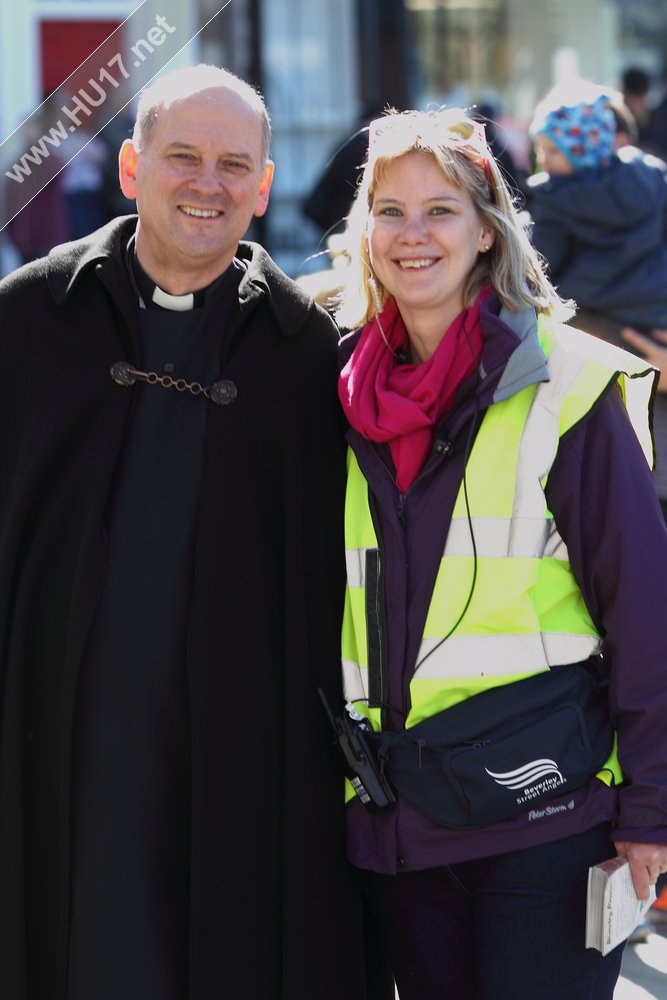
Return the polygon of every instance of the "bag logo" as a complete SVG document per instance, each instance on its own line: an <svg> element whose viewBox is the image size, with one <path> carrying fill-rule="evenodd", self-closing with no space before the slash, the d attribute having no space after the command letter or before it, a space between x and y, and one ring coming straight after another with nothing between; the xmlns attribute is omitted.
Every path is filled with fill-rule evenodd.
<svg viewBox="0 0 667 1000"><path fill-rule="evenodd" d="M514 770L506 772L493 772L485 768L486 773L500 786L513 790L523 789L523 796L517 799L518 804L537 797L558 787L566 782L556 762L548 758L540 758L532 761Z"/></svg>

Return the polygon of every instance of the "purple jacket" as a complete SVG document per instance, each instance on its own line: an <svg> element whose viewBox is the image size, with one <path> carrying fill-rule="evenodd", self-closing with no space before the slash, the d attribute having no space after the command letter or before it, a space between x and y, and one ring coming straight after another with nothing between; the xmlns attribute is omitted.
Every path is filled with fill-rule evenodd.
<svg viewBox="0 0 667 1000"><path fill-rule="evenodd" d="M547 485L547 499L590 613L604 639L603 652L611 672L610 707L618 733L620 760L627 782L622 788L610 788L597 779L546 804L482 829L460 830L437 825L404 801L371 813L357 799L348 805L348 854L354 865L382 873L423 869L528 847L579 833L601 822L612 822L614 839L667 844L667 634L664 597L667 593L667 534L652 477L618 392L611 390L585 420L562 439ZM529 354L534 364L526 383L545 378L544 357L537 363L535 326L516 332L499 317L499 302L492 296L481 310L484 339L481 374L462 385L439 436L449 441L453 449L434 450L419 477L405 495L397 491L388 445L369 442L351 428L347 437L374 496L384 569L388 662L388 727L403 729L403 709L454 504L462 478L467 435L477 405L483 413L516 371L516 358ZM357 330L340 341L341 366L347 362L360 335Z"/></svg>

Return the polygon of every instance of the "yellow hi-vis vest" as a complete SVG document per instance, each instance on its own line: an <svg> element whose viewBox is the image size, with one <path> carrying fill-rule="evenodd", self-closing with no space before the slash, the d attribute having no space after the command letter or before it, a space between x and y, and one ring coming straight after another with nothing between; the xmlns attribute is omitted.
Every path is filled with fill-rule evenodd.
<svg viewBox="0 0 667 1000"><path fill-rule="evenodd" d="M553 666L579 662L600 651L601 641L570 568L567 550L545 500L545 485L562 436L584 419L611 384L617 381L649 465L653 460L648 408L656 372L644 360L540 316L537 333L548 362L550 381L532 385L488 407L465 469L469 516L463 483L458 494L427 617L416 668L410 682L410 706L406 728L482 690L546 670ZM350 449L345 520L347 585L342 633L343 682L346 699L368 718L376 731L381 729L381 707L369 707L369 637L374 646L370 656L380 655L377 626L367 629L367 614L378 621L377 601L381 600L382 556L369 507L367 484ZM622 777L615 753L608 767L619 781ZM468 607L451 635L443 642L468 602Z"/></svg>

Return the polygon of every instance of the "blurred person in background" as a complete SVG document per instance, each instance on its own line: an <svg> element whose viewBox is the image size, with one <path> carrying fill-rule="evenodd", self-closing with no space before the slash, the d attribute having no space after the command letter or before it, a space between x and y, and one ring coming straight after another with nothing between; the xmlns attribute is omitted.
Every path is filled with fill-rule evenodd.
<svg viewBox="0 0 667 1000"><path fill-rule="evenodd" d="M637 143L642 147L651 114L651 77L642 67L630 66L625 68L621 76L621 90L624 103L630 111L636 123L637 129Z"/></svg>
<svg viewBox="0 0 667 1000"><path fill-rule="evenodd" d="M628 107L615 96L585 80L554 88L537 107L530 127L539 172L527 180L528 209L532 220L532 242L548 264L550 278L561 295L576 302L578 309L573 324L614 344L622 344L621 330L628 325L647 337L653 327L667 327L667 188L665 164L627 141L637 134ZM667 516L667 397L659 397L655 403L654 422L656 452L655 475L662 506Z"/></svg>
<svg viewBox="0 0 667 1000"><path fill-rule="evenodd" d="M5 182L5 193L7 200L7 233L19 257L20 263L27 263L46 255L53 247L70 239L71 232L63 185L63 169L59 170L45 186L41 187L43 180L38 170L25 177L20 185ZM57 100L54 96L45 98L36 114L32 115L23 131L25 149L30 149L53 124L53 118L50 113L52 106L57 106ZM64 153L52 145L49 149L49 162L62 168L66 161Z"/></svg>
<svg viewBox="0 0 667 1000"><path fill-rule="evenodd" d="M369 103L364 106L350 135L337 145L304 202L302 208L303 214L321 229L323 238L341 232L354 197L358 181L361 175L368 148L368 127L371 120L381 113L382 107L376 103Z"/></svg>
<svg viewBox="0 0 667 1000"><path fill-rule="evenodd" d="M19 211L7 225L7 233L19 256L20 263L24 264L45 256L55 246L67 241L70 237L70 222L63 187L61 174L58 174Z"/></svg>
<svg viewBox="0 0 667 1000"><path fill-rule="evenodd" d="M487 141L501 169L511 191L520 197L520 203L523 203L526 178L525 172L518 165L515 161L502 126L497 122L498 112L491 104L482 103L473 109L473 117L484 125Z"/></svg>
<svg viewBox="0 0 667 1000"><path fill-rule="evenodd" d="M660 95L656 104L651 97L651 76L640 68L630 67L622 75L624 99L637 123L637 145L646 152L650 152L663 159L667 159L667 71L663 71L660 80Z"/></svg>
<svg viewBox="0 0 667 1000"><path fill-rule="evenodd" d="M105 217L105 221L109 221L119 216L136 212L136 204L134 199L127 198L119 184L117 160L119 150L125 140L131 137L134 123L133 116L121 108L99 133L99 138L105 145L107 153L103 163L103 184L102 188Z"/></svg>
<svg viewBox="0 0 667 1000"><path fill-rule="evenodd" d="M107 220L104 199L104 179L105 165L109 155L107 147L103 141L85 128L80 128L68 139L68 154L71 158L62 171L62 185L69 219L70 239L78 239L101 227Z"/></svg>

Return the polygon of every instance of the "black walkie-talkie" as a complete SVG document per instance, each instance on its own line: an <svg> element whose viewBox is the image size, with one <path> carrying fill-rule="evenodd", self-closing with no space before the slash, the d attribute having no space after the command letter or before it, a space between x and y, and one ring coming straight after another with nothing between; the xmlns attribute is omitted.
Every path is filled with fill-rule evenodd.
<svg viewBox="0 0 667 1000"><path fill-rule="evenodd" d="M366 721L355 721L346 713L335 717L324 692L320 686L318 694L333 728L338 746L342 754L344 770L355 792L365 806L384 807L396 801L394 792L377 761L367 735L373 732Z"/></svg>

